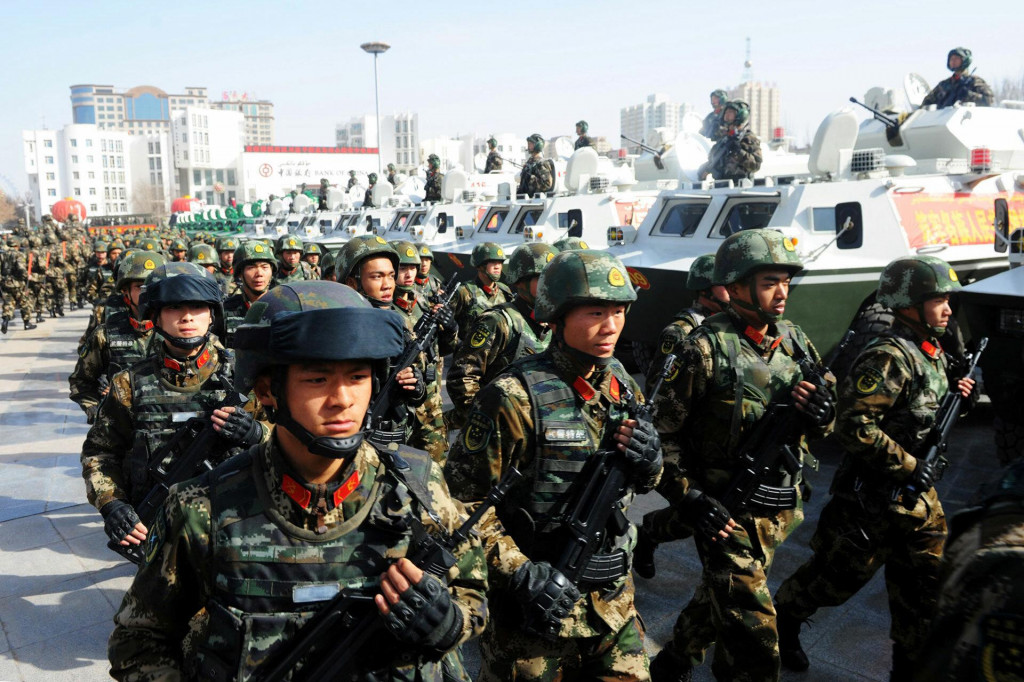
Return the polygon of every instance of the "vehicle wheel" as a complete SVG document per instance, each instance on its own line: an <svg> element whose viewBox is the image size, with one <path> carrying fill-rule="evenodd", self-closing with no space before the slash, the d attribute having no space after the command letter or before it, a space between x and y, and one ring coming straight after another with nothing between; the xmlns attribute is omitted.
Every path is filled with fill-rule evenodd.
<svg viewBox="0 0 1024 682"><path fill-rule="evenodd" d="M894 315L890 309L878 303L873 303L860 312L850 327L856 333L841 355L833 360L830 366L838 381L842 381L850 371L854 362L870 341L892 326L894 319Z"/></svg>
<svg viewBox="0 0 1024 682"><path fill-rule="evenodd" d="M1024 424L996 416L994 421L995 441L1000 464L1004 466L1016 459L1024 456Z"/></svg>

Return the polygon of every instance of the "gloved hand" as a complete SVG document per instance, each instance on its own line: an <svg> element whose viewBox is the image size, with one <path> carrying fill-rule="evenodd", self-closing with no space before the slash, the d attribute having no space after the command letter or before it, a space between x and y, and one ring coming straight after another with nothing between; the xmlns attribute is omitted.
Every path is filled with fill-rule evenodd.
<svg viewBox="0 0 1024 682"><path fill-rule="evenodd" d="M110 540L118 544L124 540L141 520L132 506L123 500L115 499L105 504L99 511L104 519L104 529Z"/></svg>
<svg viewBox="0 0 1024 682"><path fill-rule="evenodd" d="M418 367L412 366L410 368L415 380L415 384L396 384L395 387L399 392L394 394L397 399L412 407L417 407L425 401L426 397L426 384L422 373Z"/></svg>
<svg viewBox="0 0 1024 682"><path fill-rule="evenodd" d="M535 563L529 560L516 570L510 582L510 587L522 606L524 617L523 627L527 632L548 639L556 638L561 627L562 620L567 617L581 596L579 590L561 573L546 562Z"/></svg>
<svg viewBox="0 0 1024 682"><path fill-rule="evenodd" d="M410 583L408 589L400 593L398 602L390 606L389 612L384 618L386 626L399 641L443 653L454 647L460 636L463 624L462 612L451 598L450 592L440 580L428 573L424 573L418 583Z"/></svg>
<svg viewBox="0 0 1024 682"><path fill-rule="evenodd" d="M835 414L835 410L830 391L821 387L817 387L817 390L811 393L804 411L803 412L804 417L814 426L821 427L827 426L832 420Z"/></svg>
<svg viewBox="0 0 1024 682"><path fill-rule="evenodd" d="M229 415L219 432L221 436L235 445L247 448L258 444L262 441L263 431L261 426L250 413L239 406Z"/></svg>
<svg viewBox="0 0 1024 682"><path fill-rule="evenodd" d="M947 465L946 459L940 457L927 462L924 458L918 459L917 464L911 478L911 484L914 489L919 492L923 492L933 487L935 483L941 479Z"/></svg>
<svg viewBox="0 0 1024 682"><path fill-rule="evenodd" d="M661 449L660 436L651 422L639 419L633 429L632 435L625 447L624 455L632 467L632 479L634 483L644 487L652 486L662 468L663 460Z"/></svg>
<svg viewBox="0 0 1024 682"><path fill-rule="evenodd" d="M453 328L457 331L457 324L454 318L454 312L451 306L440 308L438 311L436 319L437 323L441 329L447 332L452 330Z"/></svg>
<svg viewBox="0 0 1024 682"><path fill-rule="evenodd" d="M700 491L691 490L686 494L687 508L692 524L699 533L708 539L715 540L721 539L719 533L726 530L731 516L730 511L716 499Z"/></svg>

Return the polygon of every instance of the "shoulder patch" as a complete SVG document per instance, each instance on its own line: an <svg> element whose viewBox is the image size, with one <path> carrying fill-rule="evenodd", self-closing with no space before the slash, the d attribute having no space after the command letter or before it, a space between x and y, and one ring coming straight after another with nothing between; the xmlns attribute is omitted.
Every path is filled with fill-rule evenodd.
<svg viewBox="0 0 1024 682"><path fill-rule="evenodd" d="M986 681L1020 679L1021 668L1020 657L1020 646L1021 638L1024 633L1024 617L1010 613L990 613L985 616L981 623L982 647L980 665Z"/></svg>
<svg viewBox="0 0 1024 682"><path fill-rule="evenodd" d="M855 383L855 388L858 393L862 395L870 395L877 392L884 378L878 370L872 367L868 367L861 371Z"/></svg>
<svg viewBox="0 0 1024 682"><path fill-rule="evenodd" d="M479 324L476 327L470 339L470 346L473 348L481 348L487 340L490 334L490 330L485 325Z"/></svg>
<svg viewBox="0 0 1024 682"><path fill-rule="evenodd" d="M463 444L469 453L481 452L487 445L494 428L494 421L488 416L478 410L474 410L470 415L463 432Z"/></svg>
<svg viewBox="0 0 1024 682"><path fill-rule="evenodd" d="M671 338L667 338L662 341L660 350L663 355L667 355L671 353L675 347L675 339Z"/></svg>
<svg viewBox="0 0 1024 682"><path fill-rule="evenodd" d="M145 560L146 564L150 564L163 545L166 534L166 525L164 509L161 509L147 537L145 548Z"/></svg>

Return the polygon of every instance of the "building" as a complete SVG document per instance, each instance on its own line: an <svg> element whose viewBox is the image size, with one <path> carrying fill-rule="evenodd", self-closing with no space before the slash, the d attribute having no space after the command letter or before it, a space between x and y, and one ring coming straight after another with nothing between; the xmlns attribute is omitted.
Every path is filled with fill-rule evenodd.
<svg viewBox="0 0 1024 682"><path fill-rule="evenodd" d="M252 146L266 145L274 145L274 105L271 101L255 99L255 95L245 92L240 93L224 91L222 95L222 101L209 101L210 108L228 111L236 111L244 115L245 144Z"/></svg>
<svg viewBox="0 0 1024 682"><path fill-rule="evenodd" d="M668 128L674 134L681 131L684 118L688 112L693 111L692 105L671 102L665 94L656 93L648 96L645 102L622 108L620 112L620 131L622 135L644 143L653 129L661 127ZM630 153L640 153L639 145L622 140L622 144L626 146Z"/></svg>
<svg viewBox="0 0 1024 682"><path fill-rule="evenodd" d="M168 209L172 193L170 173L170 148L167 132L131 135L124 131L105 128L95 124L70 124L59 130L22 130L23 152L36 219L49 212L54 203L69 196L81 202L90 216L114 216L145 212L164 212ZM163 211L154 210L162 205Z"/></svg>
<svg viewBox="0 0 1024 682"><path fill-rule="evenodd" d="M320 178L327 178L331 185L343 189L347 188L349 171L354 170L366 173L377 171L377 149L371 148L310 147L276 146L247 146L242 156L245 202L266 199L272 194L280 196L300 187L304 183L315 192L319 188Z"/></svg>
<svg viewBox="0 0 1024 682"><path fill-rule="evenodd" d="M176 173L176 191L180 194L187 194L210 205L228 205L232 199L242 201L244 194L242 155L245 147L245 118L241 112L189 106L175 112L172 122L172 141L174 166Z"/></svg>
<svg viewBox="0 0 1024 682"><path fill-rule="evenodd" d="M375 115L367 114L352 118L348 123L336 125L336 146L340 148L379 148L381 153L381 165L383 169L389 163L394 163L399 172L409 172L421 164L419 135L418 130L418 114L410 112L385 115L381 117L381 129L386 132L381 136L378 144L377 125Z"/></svg>
<svg viewBox="0 0 1024 682"><path fill-rule="evenodd" d="M445 137L428 138L422 141L421 153L425 163L430 154L436 154L440 160L440 170L444 172L457 166L462 166L463 150L467 145L462 140ZM472 171L472 165L464 167Z"/></svg>
<svg viewBox="0 0 1024 682"><path fill-rule="evenodd" d="M462 145L458 161L467 172L482 172L489 149L486 141L492 137L496 140L496 150L502 158L515 164L522 165L526 156L526 144L525 137L512 133L499 133L482 137L473 133L460 138ZM516 171L515 166L510 164L503 166L504 171Z"/></svg>
<svg viewBox="0 0 1024 682"><path fill-rule="evenodd" d="M729 99L737 99L747 102L750 107L750 130L756 134L760 140L767 142L773 138L775 129L781 125L780 110L780 97L778 88L774 85L751 81L747 81L729 91Z"/></svg>

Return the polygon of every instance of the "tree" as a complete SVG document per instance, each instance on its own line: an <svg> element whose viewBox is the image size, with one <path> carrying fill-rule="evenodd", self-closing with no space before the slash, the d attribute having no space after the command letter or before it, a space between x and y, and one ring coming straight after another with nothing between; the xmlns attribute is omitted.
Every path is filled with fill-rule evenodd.
<svg viewBox="0 0 1024 682"><path fill-rule="evenodd" d="M998 83L994 85L993 89L997 103L1006 100L1024 101L1024 74L1015 78L1004 78Z"/></svg>
<svg viewBox="0 0 1024 682"><path fill-rule="evenodd" d="M5 225L9 222L15 221L19 215L18 208L15 198L9 196L0 191L0 225Z"/></svg>

